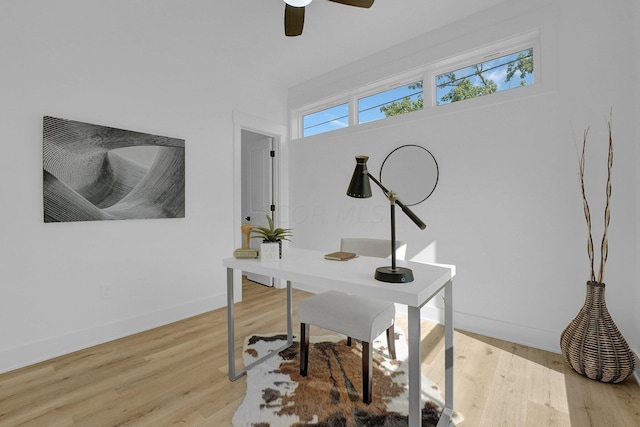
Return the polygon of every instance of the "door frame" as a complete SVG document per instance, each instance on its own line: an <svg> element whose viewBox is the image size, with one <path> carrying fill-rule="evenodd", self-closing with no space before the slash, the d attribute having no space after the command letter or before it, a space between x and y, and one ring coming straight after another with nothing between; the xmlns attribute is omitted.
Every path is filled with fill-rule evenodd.
<svg viewBox="0 0 640 427"><path fill-rule="evenodd" d="M273 175L274 183L274 203L276 207L274 220L284 228L288 228L289 216L283 207L288 205L288 170L283 166L287 164L286 146L288 130L286 126L243 112L234 110L232 112L233 130L234 134L233 139L233 209L234 215L233 224L234 248L242 247L241 227L242 223L242 173L241 162L242 146L241 142L243 129L273 138L273 146L276 152ZM234 283L239 284L239 288L233 289L238 301L242 299L241 284L241 272L235 273L238 277L234 277ZM274 286L278 288L286 287L277 281Z"/></svg>

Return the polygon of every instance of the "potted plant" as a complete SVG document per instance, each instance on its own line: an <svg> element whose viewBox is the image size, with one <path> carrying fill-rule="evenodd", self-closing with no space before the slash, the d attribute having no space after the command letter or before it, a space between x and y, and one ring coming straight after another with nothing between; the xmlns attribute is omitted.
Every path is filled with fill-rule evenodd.
<svg viewBox="0 0 640 427"><path fill-rule="evenodd" d="M282 240L291 240L288 238L292 236L292 230L287 228L276 228L272 219L269 215L265 215L268 222L268 227L262 227L256 226L252 228L252 238L262 238L261 253L261 257L264 252L269 250L265 247L263 252L263 245L274 244L278 244L278 258L282 258Z"/></svg>
<svg viewBox="0 0 640 427"><path fill-rule="evenodd" d="M604 230L600 248L600 263L597 277L594 266L594 247L591 229L591 217L584 184L585 156L588 129L584 132L582 152L579 162L579 174L584 212L588 230L587 248L590 264L590 277L587 283L587 292L585 302L579 313L562 333L560 342L562 354L571 367L577 372L591 379L611 383L621 382L633 373L635 366L634 355L613 321L606 307L604 295L605 288L604 275L608 252L608 230L610 219L611 173L613 162L613 143L611 129L611 120L608 124L608 154L605 210L604 215Z"/></svg>

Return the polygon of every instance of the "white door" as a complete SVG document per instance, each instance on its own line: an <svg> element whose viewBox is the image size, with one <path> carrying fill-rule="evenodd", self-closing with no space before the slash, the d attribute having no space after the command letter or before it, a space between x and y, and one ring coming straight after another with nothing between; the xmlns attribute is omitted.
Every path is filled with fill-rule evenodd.
<svg viewBox="0 0 640 427"><path fill-rule="evenodd" d="M254 226L268 226L266 215L273 217L273 195L274 191L273 142L273 138L268 136L242 129L241 147L242 193L242 223L250 223ZM246 274L250 280L272 287L272 278L253 274ZM250 239L250 247L259 249L260 239Z"/></svg>

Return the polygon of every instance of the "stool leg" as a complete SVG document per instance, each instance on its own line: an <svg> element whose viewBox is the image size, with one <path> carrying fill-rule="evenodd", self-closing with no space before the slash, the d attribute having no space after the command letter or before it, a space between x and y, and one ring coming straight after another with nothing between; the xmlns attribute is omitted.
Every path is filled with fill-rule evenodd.
<svg viewBox="0 0 640 427"><path fill-rule="evenodd" d="M396 359L395 338L395 332L394 325L391 325L386 331L388 347L391 358L395 360Z"/></svg>
<svg viewBox="0 0 640 427"><path fill-rule="evenodd" d="M370 404L372 400L372 376L373 372L372 355L372 350L371 346L369 342L362 341L362 372L363 394L363 402L366 404Z"/></svg>
<svg viewBox="0 0 640 427"><path fill-rule="evenodd" d="M301 322L300 327L300 375L306 378L308 369L308 359L309 347L309 325Z"/></svg>

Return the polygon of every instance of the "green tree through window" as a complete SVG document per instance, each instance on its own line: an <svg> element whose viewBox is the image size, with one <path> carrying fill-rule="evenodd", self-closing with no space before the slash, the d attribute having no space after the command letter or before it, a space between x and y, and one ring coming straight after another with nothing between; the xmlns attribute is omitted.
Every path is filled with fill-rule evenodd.
<svg viewBox="0 0 640 427"><path fill-rule="evenodd" d="M406 87L410 90L420 90L415 100L410 96L406 96L401 99L380 107L380 111L385 114L386 117L395 116L409 112L423 109L423 98L422 94L423 82L419 81L411 84Z"/></svg>
<svg viewBox="0 0 640 427"><path fill-rule="evenodd" d="M514 88L513 84L519 79L519 84L515 87L528 85L533 83L533 49L526 50L481 63L473 65L457 70L441 74L436 77L436 90L437 104L440 105L478 97L497 92Z"/></svg>
<svg viewBox="0 0 640 427"><path fill-rule="evenodd" d="M449 70L435 76L435 80L428 84L435 93L435 102L437 106L468 99L475 98L518 87L534 84L534 48L529 48L454 70ZM359 97L344 95L340 104L312 111L301 116L301 133L304 137L361 124L424 109L424 81L416 79L415 81L368 94ZM355 117L355 123L351 122Z"/></svg>

